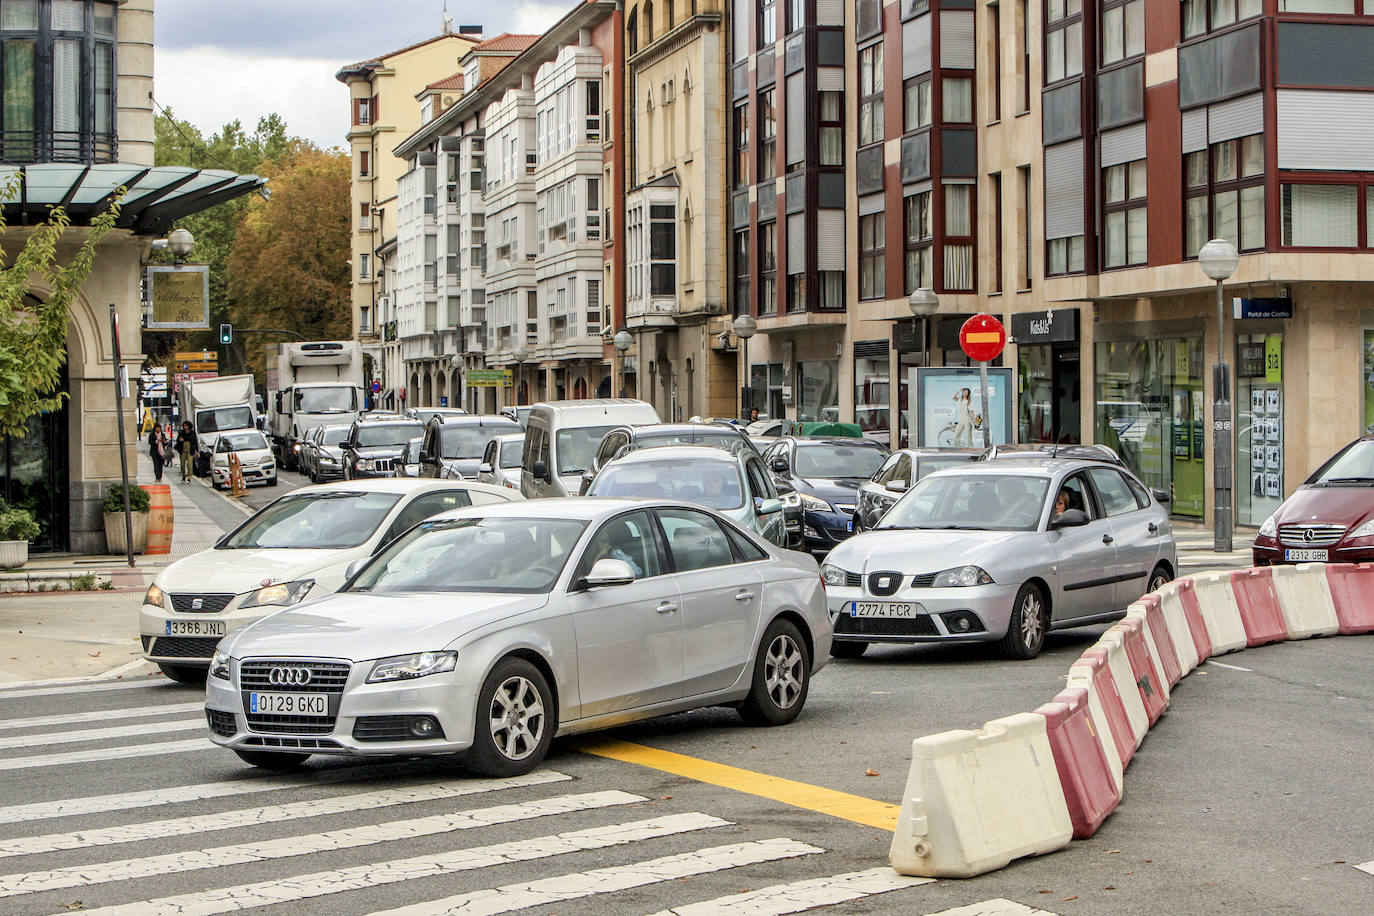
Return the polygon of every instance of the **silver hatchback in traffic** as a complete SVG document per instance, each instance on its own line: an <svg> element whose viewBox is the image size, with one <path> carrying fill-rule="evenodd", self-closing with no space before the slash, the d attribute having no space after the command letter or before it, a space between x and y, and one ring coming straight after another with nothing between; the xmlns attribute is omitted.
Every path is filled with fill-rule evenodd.
<svg viewBox="0 0 1374 916"><path fill-rule="evenodd" d="M1167 510L1127 469L1100 461L1017 457L962 465L930 474L915 485L881 519L876 528L838 545L828 556L822 571L835 632L832 655L857 658L871 644L933 641L998 641L1008 657L1029 659L1040 652L1047 630L1116 619L1132 601L1175 576L1178 557Z"/></svg>
<svg viewBox="0 0 1374 916"><path fill-rule="evenodd" d="M289 609L243 629L222 642L208 673L206 708L213 741L268 769L296 766L311 754L462 754L470 771L501 776L528 772L542 760L553 737L699 707L732 704L752 724L781 725L794 720L805 703L810 679L830 655L830 624L816 564L810 557L776 547L700 507L658 502L574 498L515 503L448 512L419 524L367 563L339 593Z"/></svg>

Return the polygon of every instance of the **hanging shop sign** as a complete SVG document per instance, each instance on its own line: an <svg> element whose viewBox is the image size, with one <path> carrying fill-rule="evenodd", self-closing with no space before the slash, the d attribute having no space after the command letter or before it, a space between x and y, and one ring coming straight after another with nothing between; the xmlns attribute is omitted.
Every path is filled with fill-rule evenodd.
<svg viewBox="0 0 1374 916"><path fill-rule="evenodd" d="M149 308L145 326L151 329L209 329L208 300L208 265L156 265L147 267L146 290Z"/></svg>

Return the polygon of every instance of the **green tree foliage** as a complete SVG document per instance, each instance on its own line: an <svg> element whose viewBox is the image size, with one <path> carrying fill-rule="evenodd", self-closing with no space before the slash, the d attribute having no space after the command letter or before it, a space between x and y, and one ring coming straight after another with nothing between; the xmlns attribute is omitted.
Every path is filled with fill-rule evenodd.
<svg viewBox="0 0 1374 916"><path fill-rule="evenodd" d="M269 202L254 198L238 232L228 260L229 295L236 320L252 327L291 329L311 339L340 339L351 332L349 256L349 159L343 152L312 149L303 150L264 171L272 180L273 193ZM256 371L262 370L263 346L247 346L249 366Z"/></svg>
<svg viewBox="0 0 1374 916"><path fill-rule="evenodd" d="M55 393L66 358L65 344L72 302L87 280L93 266L99 240L114 226L120 209L117 202L81 231L85 236L72 259L65 265L58 260L58 245L69 229L69 216L60 208L52 208L46 221L30 229L23 246L10 262L0 247L0 434L25 436L31 416L59 408L66 393ZM28 294L36 281L51 291L40 300ZM0 191L0 199L11 199L18 191L12 184ZM6 231L4 216L0 209L0 234Z"/></svg>
<svg viewBox="0 0 1374 916"><path fill-rule="evenodd" d="M221 373L237 372L246 353L249 368L262 378L263 344L277 342L271 337L235 337L233 353L224 353L218 342L218 324L227 322L239 327L286 327L310 338L325 339L348 334L351 323L348 301L347 245L349 176L347 157L337 152L322 152L312 142L290 135L283 120L274 113L260 119L251 133L235 120L208 136L167 109L155 122L155 162L159 165L177 165L261 175L271 179L272 201L265 202L257 195L245 195L178 221L177 226L191 231L196 241L190 261L209 265L210 331L145 333L144 348L154 363L167 365L174 350L221 350ZM276 278L265 277L248 253L235 258L240 234L251 225L255 238L242 249L270 255L281 274ZM279 198L292 201L302 211L295 215ZM271 238L273 232L289 234L286 238ZM283 309L279 304L290 301L294 307Z"/></svg>

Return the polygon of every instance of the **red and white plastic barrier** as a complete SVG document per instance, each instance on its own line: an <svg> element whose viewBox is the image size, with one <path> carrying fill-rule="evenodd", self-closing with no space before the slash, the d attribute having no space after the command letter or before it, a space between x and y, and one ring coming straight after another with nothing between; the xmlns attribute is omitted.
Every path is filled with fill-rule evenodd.
<svg viewBox="0 0 1374 916"><path fill-rule="evenodd" d="M1232 587L1229 573L1212 572L1192 576L1193 587L1211 647L1210 655L1214 656L1247 648L1248 639Z"/></svg>
<svg viewBox="0 0 1374 916"><path fill-rule="evenodd" d="M1354 565L1328 566L1326 571L1338 624L1338 634L1349 635L1374 632L1374 564L1363 563Z"/></svg>
<svg viewBox="0 0 1374 916"><path fill-rule="evenodd" d="M1233 571L1231 575L1231 584L1249 647L1284 641L1289 638L1287 628L1273 583L1271 566Z"/></svg>
<svg viewBox="0 0 1374 916"><path fill-rule="evenodd" d="M951 731L913 741L912 766L890 854L891 866L901 874L930 877L970 877L1000 868L1016 858L1060 849L1074 837L1089 837L1123 800L1123 772L1149 728L1167 708L1171 689L1191 670L1212 655L1285 639L1374 632L1374 565L1305 565L1197 575L1171 583L1133 604L1122 622L1113 626L1071 666L1066 689L1034 712L991 721L980 731Z"/></svg>
<svg viewBox="0 0 1374 916"><path fill-rule="evenodd" d="M1033 712L1046 718L1048 738L1076 839L1091 836L1121 801L1122 783L1119 771L1106 751L1115 745L1101 732L1102 726L1093 716L1089 700L1089 691L1083 687L1070 687Z"/></svg>
<svg viewBox="0 0 1374 916"><path fill-rule="evenodd" d="M1179 657L1166 621L1159 595L1148 594L1128 608L1127 617L1140 619L1144 627L1148 645L1160 669L1159 673L1170 692L1177 685L1183 674Z"/></svg>
<svg viewBox="0 0 1374 916"><path fill-rule="evenodd" d="M1301 564L1271 567L1273 583L1289 639L1297 639L1338 634L1339 624L1325 564Z"/></svg>
<svg viewBox="0 0 1374 916"><path fill-rule="evenodd" d="M1053 851L1065 846L1074 834L1049 739L1045 716L1023 713L987 722L981 731L953 730L913 741L912 764L890 851L891 866L901 874L932 877L971 877L1004 867L1016 858Z"/></svg>

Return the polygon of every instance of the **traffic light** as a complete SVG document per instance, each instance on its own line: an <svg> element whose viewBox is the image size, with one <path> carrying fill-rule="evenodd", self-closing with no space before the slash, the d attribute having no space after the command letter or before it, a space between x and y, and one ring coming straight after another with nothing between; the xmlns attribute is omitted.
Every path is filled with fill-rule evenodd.
<svg viewBox="0 0 1374 916"><path fill-rule="evenodd" d="M233 332L232 324L226 323L220 324L219 338L220 344L232 344Z"/></svg>

